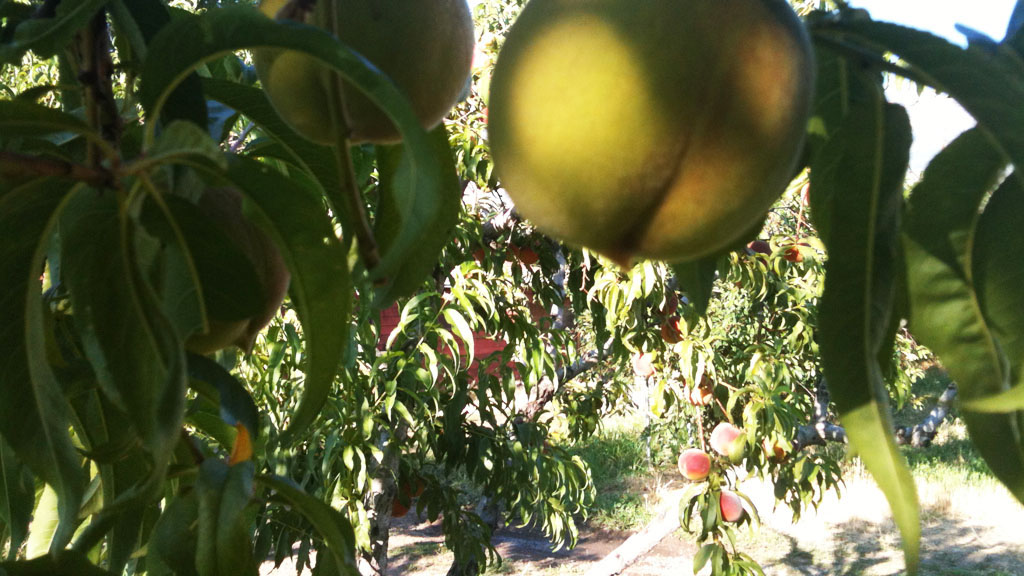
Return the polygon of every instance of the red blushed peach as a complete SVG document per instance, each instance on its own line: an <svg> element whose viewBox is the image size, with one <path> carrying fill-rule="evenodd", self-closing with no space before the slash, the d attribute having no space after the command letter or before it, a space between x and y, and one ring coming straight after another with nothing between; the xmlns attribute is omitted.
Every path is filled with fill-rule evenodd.
<svg viewBox="0 0 1024 576"><path fill-rule="evenodd" d="M668 344L675 344L683 340L683 336L679 326L680 319L679 316L672 316L664 321L660 329L662 339Z"/></svg>
<svg viewBox="0 0 1024 576"><path fill-rule="evenodd" d="M633 357L633 368L635 375L641 378L649 378L655 374L655 370L653 364L654 357L652 353L636 353Z"/></svg>
<svg viewBox="0 0 1024 576"><path fill-rule="evenodd" d="M730 423L726 422L722 422L715 427L711 434L710 443L713 450L721 455L728 457L732 461L737 461L742 458L745 448L745 442L743 438L743 431Z"/></svg>
<svg viewBox="0 0 1024 576"><path fill-rule="evenodd" d="M698 449L692 448L684 451L680 454L678 461L678 468L681 474L689 480L697 482L702 481L709 475L711 467L711 460L709 455Z"/></svg>
<svg viewBox="0 0 1024 576"><path fill-rule="evenodd" d="M733 492L727 490L723 490L720 495L719 501L721 514L722 518L727 522L737 522L742 518L745 512L743 507L741 498Z"/></svg>

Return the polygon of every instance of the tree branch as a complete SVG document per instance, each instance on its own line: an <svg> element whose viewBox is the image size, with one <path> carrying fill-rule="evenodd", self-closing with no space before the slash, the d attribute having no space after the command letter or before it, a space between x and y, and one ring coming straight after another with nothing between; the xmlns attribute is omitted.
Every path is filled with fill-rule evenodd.
<svg viewBox="0 0 1024 576"><path fill-rule="evenodd" d="M70 179L87 183L96 186L107 186L112 184L113 180L112 174L103 168L97 168L58 159L40 157L4 151L0 151L0 176L17 179L46 176Z"/></svg>
<svg viewBox="0 0 1024 576"><path fill-rule="evenodd" d="M844 428L827 420L830 398L825 379L821 378L816 386L815 393L815 419L812 423L798 427L793 443L796 450L815 445L824 445L830 442L848 443L848 439ZM921 422L913 426L896 427L894 433L897 444L910 444L916 447L928 447L948 414L953 400L956 396L957 390L955 383L951 383L938 400L937 404Z"/></svg>

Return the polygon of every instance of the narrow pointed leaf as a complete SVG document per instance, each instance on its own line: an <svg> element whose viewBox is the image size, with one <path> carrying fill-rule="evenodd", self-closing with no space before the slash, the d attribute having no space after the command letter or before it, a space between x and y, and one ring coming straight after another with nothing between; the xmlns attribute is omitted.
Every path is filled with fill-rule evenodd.
<svg viewBox="0 0 1024 576"><path fill-rule="evenodd" d="M76 2L62 2L57 4L55 16L48 18L35 18L24 21L15 30L13 42L0 46L0 62L16 62L27 50L32 50L38 55L44 58L52 56L66 48L80 28L86 25L108 0L80 0Z"/></svg>
<svg viewBox="0 0 1024 576"><path fill-rule="evenodd" d="M199 64L229 52L244 49L288 49L306 53L338 72L344 80L362 92L389 117L402 135L402 143L412 169L408 189L411 199L423 194L424 200L415 200L433 207L445 194L445 176L440 170L443 163L437 162L435 149L406 99L390 80L359 55L323 30L289 22L275 22L251 7L236 6L207 12L198 16L185 17L167 26L151 44L146 65L143 70L140 98L149 116L158 116L170 92L184 76ZM374 280L385 281L401 273L406 258L385 258L374 271ZM329 194L336 210L346 204L334 196L332 189ZM395 250L397 254L405 254L406 250Z"/></svg>
<svg viewBox="0 0 1024 576"><path fill-rule="evenodd" d="M388 281L378 294L380 308L386 307L396 299L411 295L432 272L444 247L449 242L457 222L461 196L459 181L446 131L442 124L429 134L433 165L440 171L439 187L424 189L415 176L418 165L411 161L408 150L399 146L381 147L378 152L382 199L375 225L375 231L382 257L381 265L373 271L374 277Z"/></svg>
<svg viewBox="0 0 1024 576"><path fill-rule="evenodd" d="M208 459L201 465L196 490L198 501L198 523L196 555L196 565L199 576L256 576L257 567L252 554L251 533L253 518L249 506L253 497L253 465L251 461L231 466L220 460Z"/></svg>
<svg viewBox="0 0 1024 576"><path fill-rule="evenodd" d="M35 489L32 475L18 459L13 449L0 436L0 524L7 527L9 538L9 559L14 559L27 534L35 499Z"/></svg>
<svg viewBox="0 0 1024 576"><path fill-rule="evenodd" d="M0 563L0 575L9 576L113 576L115 575L92 564L85 555L78 552L68 550L31 560L18 562Z"/></svg>
<svg viewBox="0 0 1024 576"><path fill-rule="evenodd" d="M129 416L155 461L154 476L161 476L179 435L183 417L186 385L184 350L176 331L161 311L155 295L141 273L134 240L138 231L112 193L83 189L71 199L61 221L63 272L75 311L75 320L90 362L106 394Z"/></svg>
<svg viewBox="0 0 1024 576"><path fill-rule="evenodd" d="M39 181L0 194L0 343L5 351L0 357L0 433L22 461L58 493L61 525L53 541L61 549L69 542L74 530L86 481L69 435L69 406L47 363L43 331L43 316L39 276L43 266L43 258L62 203L68 192L66 184L49 181Z"/></svg>
<svg viewBox="0 0 1024 576"><path fill-rule="evenodd" d="M695 307L699 315L705 315L711 299L714 282L716 278L718 257L714 256L697 260L692 262L680 263L672 265L672 269L680 288L689 298L691 302Z"/></svg>
<svg viewBox="0 0 1024 576"><path fill-rule="evenodd" d="M243 193L251 205L245 208L246 214L274 238L291 272L290 294L303 328L307 343L306 354L308 358L301 401L280 441L286 446L313 422L327 398L338 372L338 367L348 343L349 314L351 309L351 286L346 253L336 236L323 204L318 196L277 172L258 162L243 158L234 158L227 176Z"/></svg>
<svg viewBox="0 0 1024 576"><path fill-rule="evenodd" d="M910 132L909 119L902 108L885 104L879 92L875 100L852 104L849 113L815 163L834 165L842 178L813 179L816 169L812 166L812 186L829 186L831 190L816 192L830 202L830 214L843 214L843 226L832 226L825 242L829 255L819 317L822 361L829 388L850 442L887 497L902 538L908 572L917 571L920 533L916 488L893 439L888 395L882 377L877 353L885 340L892 310L896 279L896 259L903 180L909 157Z"/></svg>
<svg viewBox="0 0 1024 576"><path fill-rule="evenodd" d="M314 175L329 197L336 213L345 214L345 202L336 196L341 187L335 158L331 148L313 143L305 139L288 126L279 116L266 96L265 92L257 88L217 79L204 79L203 87L208 97L236 110L259 125L265 133L280 143L287 150L289 162L302 168Z"/></svg>
<svg viewBox="0 0 1024 576"><path fill-rule="evenodd" d="M206 131L189 122L177 121L171 123L163 130L153 146L148 150L145 156L130 168L134 171L145 171L164 164L174 164L211 165L222 169L226 167L226 159L217 142L210 138Z"/></svg>
<svg viewBox="0 0 1024 576"><path fill-rule="evenodd" d="M995 140L1000 150L1017 166L1024 166L1024 107L1019 105L1024 99L1024 74L1020 74L1020 57L1007 48L991 51L975 47L964 49L932 34L908 27L860 18L842 20L829 25L815 28L814 35L822 39L842 42L876 54L879 59L886 58L889 52L894 53L904 61L915 78L923 79L929 85L951 96L966 109Z"/></svg>
<svg viewBox="0 0 1024 576"><path fill-rule="evenodd" d="M1024 284L1024 230L1020 219L1024 211L1024 188L1018 178L1008 178L988 202L977 226L972 255L973 282L981 312L1009 363L1009 389L1004 391L993 390L994 394L970 401L966 407L971 410L1001 412L1024 410L1024 293L1021 289Z"/></svg>
<svg viewBox="0 0 1024 576"><path fill-rule="evenodd" d="M355 566L355 536L351 525L345 516L325 503L311 496L293 484L290 480L275 476L261 475L255 480L260 484L275 491L278 496L306 518L313 526L326 543L327 547L334 559L335 566L344 574L355 576L359 573Z"/></svg>

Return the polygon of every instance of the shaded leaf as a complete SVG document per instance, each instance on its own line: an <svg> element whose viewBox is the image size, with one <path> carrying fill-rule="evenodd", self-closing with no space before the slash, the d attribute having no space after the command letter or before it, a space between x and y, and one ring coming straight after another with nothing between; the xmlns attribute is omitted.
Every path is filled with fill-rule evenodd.
<svg viewBox="0 0 1024 576"><path fill-rule="evenodd" d="M80 28L84 27L108 0L80 0L76 2L58 2L53 18L35 18L24 21L15 29L13 42L0 46L0 62L19 63L22 55L30 50L44 59L55 55L66 48Z"/></svg>
<svg viewBox="0 0 1024 576"><path fill-rule="evenodd" d="M974 129L964 133L930 163L921 182L913 190L908 206L904 235L911 312L910 327L915 337L934 351L957 384L961 401L967 406L981 398L1002 392L1008 388L1010 375L1007 362L996 336L982 314L974 284L972 258L974 254L980 205L1002 174L1005 162L983 131ZM997 477L1020 499L1024 502L1024 462L1018 418L1014 414L982 415L965 410L962 414L973 442ZM1003 184L1015 191L1018 184L1014 178Z"/></svg>
<svg viewBox="0 0 1024 576"><path fill-rule="evenodd" d="M340 573L356 576L359 573L355 566L355 536L351 525L345 516L325 503L307 494L287 479L278 476L260 475L255 479L258 483L275 491L279 497L301 514L310 522L324 540L334 560L334 564Z"/></svg>
<svg viewBox="0 0 1024 576"><path fill-rule="evenodd" d="M175 330L161 311L154 293L140 272L135 238L138 232L113 193L83 189L72 197L61 219L63 274L75 312L75 320L87 356L105 393L120 408L127 414L155 459L154 478L161 476L178 437L183 417L186 384L184 350Z"/></svg>
<svg viewBox="0 0 1024 576"><path fill-rule="evenodd" d="M834 20L830 25L816 27L813 32L816 37L848 44L873 54L881 61L890 51L900 57L916 79L923 79L932 87L951 96L964 107L995 140L998 147L1016 166L1024 166L1024 107L1019 106L1024 99L1024 74L1020 73L1019 56L1008 54L1006 49L992 51L971 47L964 49L932 34L912 28L861 18Z"/></svg>
<svg viewBox="0 0 1024 576"><path fill-rule="evenodd" d="M60 207L68 191L67 184L43 180L7 191L0 198L0 343L5 351L0 357L0 433L22 461L58 493L61 525L54 539L57 548L62 548L69 542L74 530L86 481L69 435L69 406L46 360L40 276L44 258Z"/></svg>
<svg viewBox="0 0 1024 576"><path fill-rule="evenodd" d="M372 273L374 278L386 280L384 288L378 291L378 306L384 308L399 298L409 296L419 288L433 270L445 245L450 241L457 221L461 197L460 185L446 131L442 123L429 134L433 156L432 161L441 173L437 188L425 188L415 175L420 166L410 158L408 150L398 146L378 147L381 201L375 224L375 231L383 261Z"/></svg>
<svg viewBox="0 0 1024 576"><path fill-rule="evenodd" d="M12 560L17 556L18 549L26 537L35 501L35 489L32 475L28 470L17 458L13 449L0 436L0 523L7 527L9 535L8 543L9 547L8 557Z"/></svg>
<svg viewBox="0 0 1024 576"><path fill-rule="evenodd" d="M0 563L0 575L9 576L113 576L113 574L93 565L84 554L69 550L55 552L54 554L27 561Z"/></svg>
<svg viewBox="0 0 1024 576"><path fill-rule="evenodd" d="M167 5L160 0L119 0L111 3L110 11L111 17L119 34L129 29L137 30L137 34L124 34L131 37L131 46L138 58L145 61L148 55L148 45L159 32L171 22L171 15ZM208 122L207 108L198 74L193 72L181 79L179 84L168 97L161 116L161 122L169 124L176 120L186 120L205 130Z"/></svg>
<svg viewBox="0 0 1024 576"><path fill-rule="evenodd" d="M281 174L253 160L242 158L234 158L227 177L243 192L247 200L245 208L246 214L275 240L291 272L290 294L307 340L305 379L301 401L280 441L285 446L310 425L319 413L333 385L342 356L348 345L349 316L351 308L351 282L347 265L347 254L335 234L321 199Z"/></svg>
<svg viewBox="0 0 1024 576"><path fill-rule="evenodd" d="M981 313L1009 363L1009 389L1004 391L997 388L985 391L988 396L968 401L966 408L981 411L1007 412L1024 409L1024 292L1020 291L1024 283L1024 230L1019 219L1024 212L1024 186L1018 177L1010 177L999 187L985 206L975 232L971 262L973 283Z"/></svg>
<svg viewBox="0 0 1024 576"><path fill-rule="evenodd" d="M159 567L168 569L178 576L198 576L196 565L196 558L198 534L198 500L194 491L170 499L153 529L147 549L147 568L154 570L153 562L158 563Z"/></svg>
<svg viewBox="0 0 1024 576"><path fill-rule="evenodd" d="M339 198L340 184L335 156L331 148L313 143L303 138L288 126L278 115L263 90L223 80L211 79L204 79L203 86L207 96L241 113L259 125L264 132L281 144L288 153L287 161L306 170L316 178L329 198L335 213L346 214L346 203Z"/></svg>
<svg viewBox="0 0 1024 576"><path fill-rule="evenodd" d="M714 282L717 276L717 266L718 256L711 256L694 261L672 264L672 270L678 283L679 289L688 295L698 314L702 316L706 313L710 302Z"/></svg>
<svg viewBox="0 0 1024 576"><path fill-rule="evenodd" d="M188 370L194 386L197 380L211 385L215 388L219 402L220 414L224 422L232 426L239 423L243 424L254 436L258 434L260 430L258 409L250 394L234 376L218 363L207 357L189 353L188 358Z"/></svg>
<svg viewBox="0 0 1024 576"><path fill-rule="evenodd" d="M226 159L217 142L210 138L206 131L189 122L173 121L165 128L143 158L131 165L130 170L141 172L166 164L184 164L205 166L210 165L221 169L226 168Z"/></svg>
<svg viewBox="0 0 1024 576"><path fill-rule="evenodd" d="M831 214L843 214L843 226L833 226L824 241L828 251L825 288L820 305L820 345L824 371L834 401L853 447L886 495L902 537L908 572L917 571L920 535L917 495L913 480L893 440L888 396L878 361L878 351L887 338L895 293L898 236L903 182L909 158L910 130L908 115L901 107L886 105L878 91L873 102L852 103L849 112L812 167L812 187L829 187L816 193L828 200ZM841 178L814 179L818 164L832 165Z"/></svg>
<svg viewBox="0 0 1024 576"><path fill-rule="evenodd" d="M249 506L253 497L253 464L250 460L231 467L219 459L207 459L201 464L196 489L198 501L198 536L195 555L197 571L200 576L212 576L255 575L258 571L252 552L253 513Z"/></svg>

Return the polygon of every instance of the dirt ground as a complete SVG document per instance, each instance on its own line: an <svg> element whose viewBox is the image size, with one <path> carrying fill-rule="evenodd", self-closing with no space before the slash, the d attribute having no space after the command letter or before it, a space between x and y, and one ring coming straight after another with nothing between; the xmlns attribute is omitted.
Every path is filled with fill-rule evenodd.
<svg viewBox="0 0 1024 576"><path fill-rule="evenodd" d="M888 506L882 494L868 478L849 480L841 498L829 495L816 513L808 510L797 524L787 509L772 510L774 502L770 485L749 481L740 487L757 503L764 525L757 535L747 534L739 546L760 562L769 576L830 576L834 575L893 576L903 573L903 561L899 546L899 536L889 516ZM984 490L921 484L919 490L922 503L922 575L957 576L1024 576L1024 508L996 483ZM585 573L587 567L607 555L628 537L629 533L583 530L576 549L554 551L538 532L510 527L499 530L494 540L505 561L495 574L568 576ZM398 526L391 541L393 574L413 576L445 576L451 557L444 549L439 526L407 520ZM624 572L624 576L691 575L692 556L697 549L684 533L677 532Z"/></svg>
<svg viewBox="0 0 1024 576"><path fill-rule="evenodd" d="M889 517L888 506L879 489L867 478L848 480L841 499L830 494L816 513L811 509L795 524L788 510L773 510L772 486L752 480L740 486L755 501L764 523L759 532L745 534L738 545L761 563L767 576L895 576L903 573L903 561L899 546L899 535ZM919 491L922 504L922 576L1024 576L1024 508L996 483L985 489L920 484ZM586 568L606 556L627 538L630 533L582 529L576 549L554 551L538 531L507 526L497 531L494 541L505 562L490 573L502 575L569 576L585 574ZM411 514L397 523L391 537L390 574L408 576L445 576L452 556L444 549L440 523L418 522ZM678 531L625 571L623 576L692 576L692 559L696 548L686 535ZM295 575L294 567L285 566L263 574Z"/></svg>

